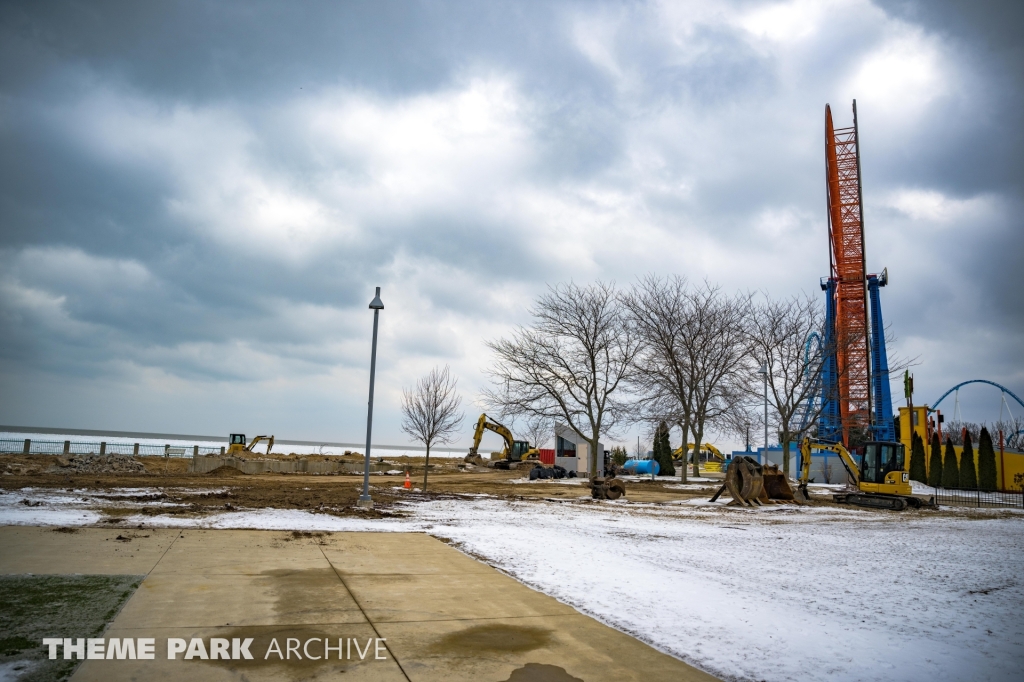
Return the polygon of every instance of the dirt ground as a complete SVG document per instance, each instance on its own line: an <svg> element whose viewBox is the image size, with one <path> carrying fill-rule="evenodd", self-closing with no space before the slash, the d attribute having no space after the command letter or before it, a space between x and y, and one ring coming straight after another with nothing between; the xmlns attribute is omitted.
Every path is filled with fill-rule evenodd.
<svg viewBox="0 0 1024 682"><path fill-rule="evenodd" d="M188 472L190 460L185 458L140 457L146 473L86 474L60 470L59 457L42 455L0 455L0 489L14 491L25 487L106 491L137 488L157 488L160 492L143 496L127 491L123 498L104 496L111 501L154 502L152 509L143 505L142 514L190 514L246 508L302 509L338 515L367 514L362 510L356 511L355 504L361 491L362 475L245 474L234 468L223 467L206 475ZM477 495L482 494L509 499L571 499L589 496L589 491L584 485L553 481L513 482L526 480L526 470L505 471L477 468L468 472L458 468L459 460L432 460L428 480L429 496ZM716 483L694 483L680 489L678 479L674 482L644 480L627 482L627 500L641 502L674 502L698 497L709 498L717 487ZM373 515L387 516L402 513L396 503L424 493L403 490L404 475L371 475L372 494L376 505ZM409 471L414 489L423 489L424 458L383 458L398 471ZM103 511L114 521L120 515L139 512L113 505ZM176 503L176 507L158 506L169 502ZM315 460L324 456L310 455Z"/></svg>

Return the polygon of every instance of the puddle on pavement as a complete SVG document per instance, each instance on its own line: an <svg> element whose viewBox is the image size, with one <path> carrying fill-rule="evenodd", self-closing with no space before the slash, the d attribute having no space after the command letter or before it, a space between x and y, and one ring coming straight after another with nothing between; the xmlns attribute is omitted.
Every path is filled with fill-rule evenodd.
<svg viewBox="0 0 1024 682"><path fill-rule="evenodd" d="M544 664L528 663L524 667L514 670L505 682L585 682L580 678L570 675L565 669L558 666Z"/></svg>
<svg viewBox="0 0 1024 682"><path fill-rule="evenodd" d="M362 620L358 608L334 570L330 568L314 568L312 569L285 569L267 570L260 573L260 582L274 598L274 609L279 621L296 623L309 622L309 615L345 612L346 619Z"/></svg>
<svg viewBox="0 0 1024 682"><path fill-rule="evenodd" d="M551 640L551 631L542 628L497 624L476 626L448 634L431 647L433 653L478 653L482 651L503 652L509 653L531 651L548 645Z"/></svg>

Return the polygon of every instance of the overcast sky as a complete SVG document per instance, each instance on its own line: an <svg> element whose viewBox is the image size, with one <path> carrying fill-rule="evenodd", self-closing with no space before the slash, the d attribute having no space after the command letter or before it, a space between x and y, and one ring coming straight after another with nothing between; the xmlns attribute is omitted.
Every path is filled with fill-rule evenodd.
<svg viewBox="0 0 1024 682"><path fill-rule="evenodd" d="M645 273L706 278L728 290L821 296L817 282L828 270L823 147L825 103L831 103L837 127L852 123L851 100L859 102L868 272L890 271L882 305L902 356L916 356L916 402L932 402L956 382L976 378L996 380L1024 397L1024 116L1024 13L1019 2L544 2L218 2L2 3L0 11L0 423L24 425L218 434L240 431L290 438L360 441L364 434L373 287L383 287L374 440L400 445L400 391L436 364L452 365L472 416L490 358L484 343L528 321L527 308L548 283L605 279L627 286ZM960 392L965 418L998 418L1000 391L975 387Z"/></svg>

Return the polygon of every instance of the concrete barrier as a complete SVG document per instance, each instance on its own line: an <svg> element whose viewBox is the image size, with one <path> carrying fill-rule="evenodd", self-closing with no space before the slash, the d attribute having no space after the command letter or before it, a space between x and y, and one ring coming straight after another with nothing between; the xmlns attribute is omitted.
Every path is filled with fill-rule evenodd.
<svg viewBox="0 0 1024 682"><path fill-rule="evenodd" d="M190 471L197 473L208 473L223 466L233 467L247 474L276 473L329 474L361 474L363 470L363 462L299 459L250 459L238 457L211 455L193 457ZM371 463L370 473L383 473L394 468L391 464Z"/></svg>

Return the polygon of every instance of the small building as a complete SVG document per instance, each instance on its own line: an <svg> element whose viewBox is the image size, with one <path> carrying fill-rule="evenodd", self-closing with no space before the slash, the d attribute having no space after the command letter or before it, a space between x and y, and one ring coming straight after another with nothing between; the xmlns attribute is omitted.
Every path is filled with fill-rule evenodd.
<svg viewBox="0 0 1024 682"><path fill-rule="evenodd" d="M578 476L587 477L589 472L589 443L578 435L575 431L567 426L555 424L555 457L554 464L562 467L569 471L576 471ZM602 455L597 464L599 472L604 469L604 444L599 442L598 452Z"/></svg>

